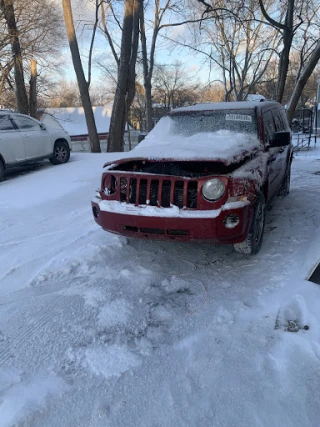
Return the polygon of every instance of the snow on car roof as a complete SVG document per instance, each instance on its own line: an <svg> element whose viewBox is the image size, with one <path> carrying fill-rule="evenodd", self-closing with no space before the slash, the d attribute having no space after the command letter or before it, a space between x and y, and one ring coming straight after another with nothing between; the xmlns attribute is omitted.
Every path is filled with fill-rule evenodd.
<svg viewBox="0 0 320 427"><path fill-rule="evenodd" d="M197 111L220 110L246 109L252 109L258 106L264 105L268 103L274 103L274 101L262 101L264 102L256 101L240 101L238 102L225 102L207 103L197 104L190 106L173 109L169 114L179 113L182 112Z"/></svg>

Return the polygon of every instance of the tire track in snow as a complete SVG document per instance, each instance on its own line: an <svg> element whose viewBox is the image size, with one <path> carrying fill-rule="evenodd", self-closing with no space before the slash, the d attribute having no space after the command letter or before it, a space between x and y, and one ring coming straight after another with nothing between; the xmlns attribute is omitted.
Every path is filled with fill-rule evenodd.
<svg viewBox="0 0 320 427"><path fill-rule="evenodd" d="M10 304L14 304L21 301L27 301L37 297L53 294L60 293L67 288L67 290L78 286L82 286L89 282L89 277L85 276L79 276L72 279L68 278L69 279L59 280L53 283L43 282L41 285L29 287L9 294L4 296L0 297L0 307ZM73 284L69 284L73 282Z"/></svg>
<svg viewBox="0 0 320 427"><path fill-rule="evenodd" d="M20 270L25 268L35 262L35 258L31 258L26 262L22 264L20 263L13 267L2 276L0 278L0 282L8 278ZM52 255L50 255L50 261L42 264L40 269L35 273L33 277L29 279L27 285L32 284L35 279L41 272L44 268L50 266L54 260L58 258L60 254L62 247L57 248L56 252ZM93 228L88 230L84 233L74 238L69 242L64 244L63 247L64 251L67 252L67 249L72 247L75 243L81 242L83 240L88 236L96 231L95 226ZM47 253L43 253L42 257L37 259L37 263L41 258L47 259L48 256ZM39 236L35 236L34 239L39 237L43 237L44 235ZM27 240L23 242L27 242Z"/></svg>
<svg viewBox="0 0 320 427"><path fill-rule="evenodd" d="M59 234L64 232L70 229L75 229L79 226L83 227L84 226L89 223L91 223L92 227L87 233L82 236L89 234L92 230L96 229L96 228L95 224L92 224L92 220L91 219L86 221L79 224L74 224L64 228L60 230L56 230L54 231L41 234L23 239L19 240L15 240L0 244L0 248L4 248L16 245L23 243L29 242L33 240L39 239L43 237L46 237Z"/></svg>
<svg viewBox="0 0 320 427"><path fill-rule="evenodd" d="M58 307L62 305L57 302L61 299L61 295L58 295L50 301L50 306L46 305L41 308L40 311L31 318L31 324L23 324L11 332L14 338L9 338L5 340L5 344L6 348L0 352L0 366L4 364L10 359L15 356L12 354L12 350L18 351L24 348L33 332L39 330L45 323L49 323L54 312ZM24 318L24 314L21 309L21 315L20 319ZM30 310L29 306L26 310Z"/></svg>
<svg viewBox="0 0 320 427"><path fill-rule="evenodd" d="M7 337L2 343L4 347L0 352L0 367L13 358L16 359L31 351L32 353L35 348L43 354L42 348L49 340L51 344L49 351L52 353L58 350L61 345L61 327L66 328L74 323L74 317L78 316L80 310L79 305L83 304L82 300L75 300L74 297L70 305L70 298L64 295L64 291L56 291L53 293L49 291L45 294L40 291L37 296L32 292L33 296L27 299L21 306L20 304L23 300L23 296L16 301L19 308L19 323L11 327L7 325ZM61 323L63 313L68 313L68 324ZM52 330L53 319L58 319ZM37 346L35 347L31 344L37 340ZM46 325L50 327L50 332L46 331ZM56 337L60 339L55 342ZM30 314L34 309L34 314ZM10 319L6 320L9 324ZM36 296L35 300L32 299ZM56 316L60 313L59 317Z"/></svg>

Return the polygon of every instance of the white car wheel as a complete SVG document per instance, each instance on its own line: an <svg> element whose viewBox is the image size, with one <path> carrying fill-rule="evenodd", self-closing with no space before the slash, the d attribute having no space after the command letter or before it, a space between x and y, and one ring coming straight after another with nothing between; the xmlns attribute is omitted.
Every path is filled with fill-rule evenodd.
<svg viewBox="0 0 320 427"><path fill-rule="evenodd" d="M56 164L62 164L68 162L70 157L70 149L67 143L63 141L59 141L55 143L52 159L51 157L50 159L51 163Z"/></svg>

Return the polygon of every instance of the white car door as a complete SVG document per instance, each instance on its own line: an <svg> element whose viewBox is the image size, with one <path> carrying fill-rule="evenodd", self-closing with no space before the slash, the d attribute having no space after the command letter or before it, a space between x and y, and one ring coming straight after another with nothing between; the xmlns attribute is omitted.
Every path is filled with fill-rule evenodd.
<svg viewBox="0 0 320 427"><path fill-rule="evenodd" d="M20 132L24 141L26 154L27 159L32 159L51 154L52 150L52 146L50 142L50 136L46 130L42 129L39 122L31 118L20 115L14 115L14 121Z"/></svg>
<svg viewBox="0 0 320 427"><path fill-rule="evenodd" d="M7 165L14 164L26 160L26 154L25 150L24 141L21 134L14 126L11 120L9 115L0 115L0 153L3 157Z"/></svg>

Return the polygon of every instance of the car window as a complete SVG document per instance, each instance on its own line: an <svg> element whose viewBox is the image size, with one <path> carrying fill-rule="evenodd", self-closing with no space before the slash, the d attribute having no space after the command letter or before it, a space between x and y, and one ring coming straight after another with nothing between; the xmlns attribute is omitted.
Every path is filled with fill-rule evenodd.
<svg viewBox="0 0 320 427"><path fill-rule="evenodd" d="M39 128L39 124L28 118L22 117L14 117L14 120L19 129L28 130L38 130Z"/></svg>
<svg viewBox="0 0 320 427"><path fill-rule="evenodd" d="M222 130L228 130L236 132L243 132L257 135L257 123L254 110L252 108L247 110L229 110L203 111L179 114L174 114L170 116L173 121L173 125L171 130L173 134L186 136L190 136L197 133L210 132L214 132Z"/></svg>
<svg viewBox="0 0 320 427"><path fill-rule="evenodd" d="M0 116L0 131L13 130L15 129L12 122L11 121L9 117L10 116Z"/></svg>
<svg viewBox="0 0 320 427"><path fill-rule="evenodd" d="M265 142L267 143L274 138L275 129L275 125L273 117L271 110L266 111L262 112L264 124Z"/></svg>
<svg viewBox="0 0 320 427"><path fill-rule="evenodd" d="M275 128L276 132L283 131L285 130L285 126L283 124L282 119L281 117L278 109L273 109L273 111L272 111L275 124Z"/></svg>

